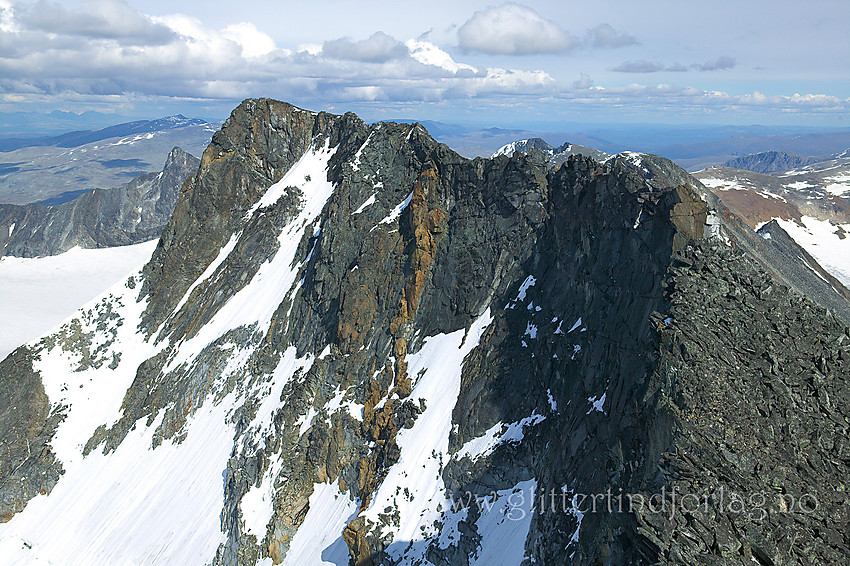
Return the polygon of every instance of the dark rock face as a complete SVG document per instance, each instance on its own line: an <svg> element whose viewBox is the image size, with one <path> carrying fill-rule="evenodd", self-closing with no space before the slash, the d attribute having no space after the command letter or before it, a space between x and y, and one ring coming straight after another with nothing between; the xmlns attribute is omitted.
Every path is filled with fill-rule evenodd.
<svg viewBox="0 0 850 566"><path fill-rule="evenodd" d="M111 454L131 430L159 420L152 442L182 441L188 419L208 400L240 399L227 412L234 445L223 473L222 534L213 564L255 564L266 556L278 564L292 552L318 484L335 484L351 507L337 535L355 565L422 563L464 565L487 552L491 534L515 536L522 564L836 564L850 560L846 488L850 330L821 304L826 294L802 298L814 276L792 252L783 258L685 172L657 155L622 154L603 162L575 155L554 169L542 151L469 161L436 143L420 125L366 124L353 115L314 114L271 100L248 100L239 106L217 134L183 192L152 260L143 272L139 297L148 301L138 326L159 352L135 367L114 366L134 376L117 420L94 431L84 449ZM25 361L67 341L84 371L112 360L110 343L92 350L68 328L33 348L20 348L2 364L4 382L38 392L39 376ZM448 509L444 501L489 496L502 503L530 485L526 530L508 530L510 517L496 520L483 508ZM439 356L455 356L474 327L486 320L456 371L434 358L440 387L458 391L429 401L416 386L431 378L420 360L439 339L451 344ZM254 301L239 302L282 256L286 261L255 301L274 300L269 320L248 317L201 341L235 303L253 309ZM307 213L318 185L286 175L301 158L332 149L325 174L334 188L313 217ZM2 423L40 422L27 438L49 438L52 423L47 400L30 393L25 402L0 407ZM271 516L260 529L248 527L248 494L269 484ZM511 423L515 436L477 453L469 447L501 425ZM404 439L421 425L445 435L431 449L407 444ZM433 521L402 515L405 503L429 496ZM8 495L10 514L21 509L33 493L30 487ZM15 441L9 461L27 461L26 443ZM398 467L419 457L436 475ZM48 448L34 471L56 467ZM415 527L415 541L398 535L401 523ZM106 330L113 319L106 301L99 312ZM251 423L268 410L268 425L258 430ZM390 491L392 504L372 509ZM260 201L273 184L278 198ZM749 507L729 507L734 494ZM438 419L437 402L452 403ZM52 489L49 480L32 488Z"/></svg>
<svg viewBox="0 0 850 566"><path fill-rule="evenodd" d="M174 148L170 153L161 172L140 175L124 186L112 189L94 189L68 202L54 206L35 205L0 205L0 256L34 257L59 254L75 246L90 248L120 246L142 242L158 237L171 215L183 183L198 166L199 160L179 148Z"/></svg>

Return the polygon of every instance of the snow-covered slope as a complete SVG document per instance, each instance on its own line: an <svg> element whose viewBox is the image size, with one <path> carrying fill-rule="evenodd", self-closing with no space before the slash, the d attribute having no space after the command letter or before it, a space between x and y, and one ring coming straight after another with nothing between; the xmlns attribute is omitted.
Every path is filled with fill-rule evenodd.
<svg viewBox="0 0 850 566"><path fill-rule="evenodd" d="M60 255L37 258L19 258L8 256L0 258L0 358L5 358L14 348L43 335L69 317L81 306L99 296L107 289L147 262L156 245L156 240L139 244L112 248L90 249L74 248Z"/></svg>
<svg viewBox="0 0 850 566"><path fill-rule="evenodd" d="M797 221L791 221L780 218L776 219L783 229L801 246L816 259L818 263L850 290L850 224L834 224L825 220L819 220L812 217L804 216Z"/></svg>
<svg viewBox="0 0 850 566"><path fill-rule="evenodd" d="M841 154L831 158L788 171L775 171L769 175L725 167L712 167L694 174L700 181L754 228L758 228L774 220L824 268L846 286L850 285L850 195L850 159Z"/></svg>

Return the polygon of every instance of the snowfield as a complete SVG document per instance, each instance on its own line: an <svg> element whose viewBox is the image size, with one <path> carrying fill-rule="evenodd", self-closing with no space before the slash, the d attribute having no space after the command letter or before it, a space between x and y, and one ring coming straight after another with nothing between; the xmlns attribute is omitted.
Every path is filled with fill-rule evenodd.
<svg viewBox="0 0 850 566"><path fill-rule="evenodd" d="M826 270L844 285L850 289L850 235L839 236L839 234L850 234L850 224L836 225L824 220L803 216L801 220L804 226L780 218L776 219L780 226Z"/></svg>
<svg viewBox="0 0 850 566"><path fill-rule="evenodd" d="M98 249L84 249L76 247L60 255L37 258L20 258L7 256L0 259L0 359L4 358L17 347L46 334L73 314L76 310L96 297L148 261L157 244L156 240L129 246Z"/></svg>

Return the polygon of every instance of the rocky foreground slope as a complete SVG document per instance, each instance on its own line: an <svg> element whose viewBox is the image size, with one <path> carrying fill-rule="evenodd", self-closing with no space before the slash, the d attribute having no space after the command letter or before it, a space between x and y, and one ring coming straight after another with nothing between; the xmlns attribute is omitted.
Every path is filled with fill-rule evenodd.
<svg viewBox="0 0 850 566"><path fill-rule="evenodd" d="M34 257L59 254L76 246L87 248L122 246L147 241L158 237L167 222L178 199L180 189L186 179L197 170L199 160L176 146L170 152L161 172L141 174L123 186L110 189L94 189L68 202L53 206L38 204L20 205L0 204L0 256Z"/></svg>
<svg viewBox="0 0 850 566"><path fill-rule="evenodd" d="M20 563L347 564L839 564L850 560L847 487L850 470L850 329L840 284L828 281L814 300L802 296L821 278L752 230L683 170L656 156L629 154L602 163L578 156L551 170L543 152L469 161L436 143L419 124L366 124L355 116L308 112L264 98L240 104L214 138L184 190L150 263L54 334L17 350L0 364L0 431L6 453L0 463L0 553Z"/></svg>

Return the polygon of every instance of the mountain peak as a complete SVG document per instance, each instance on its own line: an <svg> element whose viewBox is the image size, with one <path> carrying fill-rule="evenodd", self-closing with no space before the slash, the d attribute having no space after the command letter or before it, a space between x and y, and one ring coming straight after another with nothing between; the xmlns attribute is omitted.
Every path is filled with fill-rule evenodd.
<svg viewBox="0 0 850 566"><path fill-rule="evenodd" d="M421 124L365 123L353 114L313 113L270 99L249 99L231 113L186 184L150 263L55 332L0 362L0 372L25 388L0 397L0 416L19 430L1 464L0 511L9 523L0 540L15 560L203 563L380 564L413 563L657 563L676 556L695 564L706 551L702 536L707 528L740 557L793 555L821 562L840 562L841 548L824 539L829 518L843 512L838 499L793 517L799 537L789 539L787 516L772 513L755 522L717 504L716 491L775 494L777 478L788 493L802 493L812 481L838 492L838 473L786 465L796 438L829 438L799 446L812 462L830 461L846 478L848 466L830 455L848 411L846 327L824 309L783 286L764 266L818 278L791 257L781 264L769 245L672 161L646 154L620 154L604 162L574 154L554 168L541 150L470 161L434 141ZM697 524L685 513L659 513L645 507L593 512L575 500L581 494L625 493L649 501L673 490L711 506ZM83 528L48 530L43 526L58 515L68 525L84 525L93 517L132 517L90 533ZM816 400L804 421L792 417L800 399Z"/></svg>

